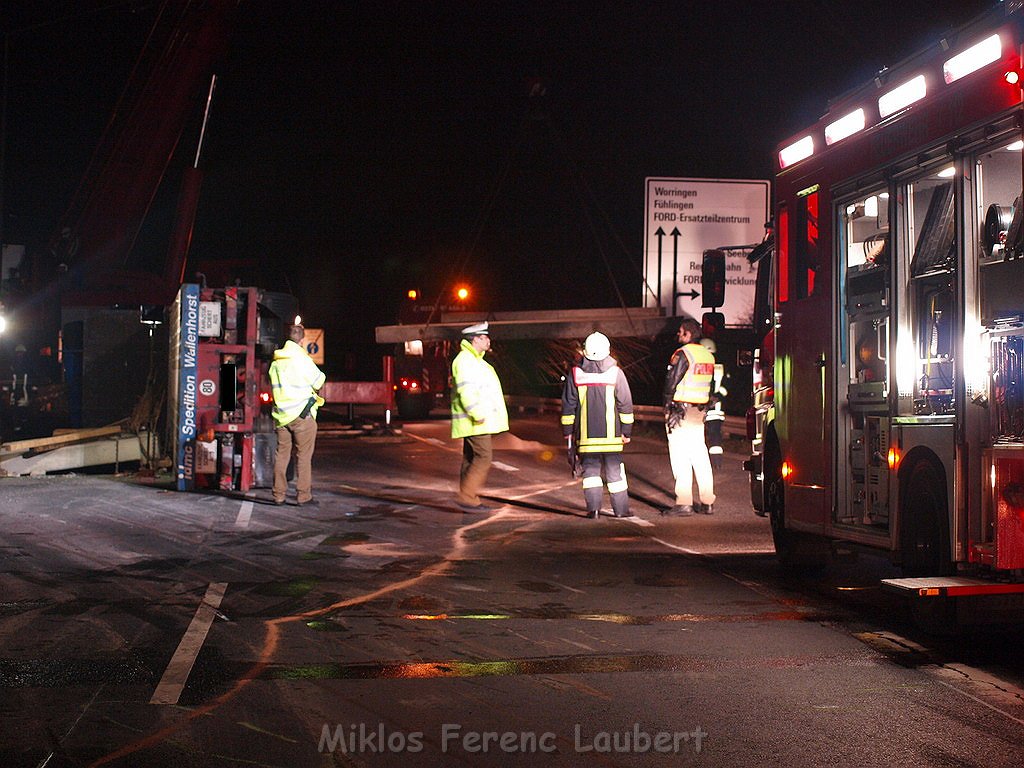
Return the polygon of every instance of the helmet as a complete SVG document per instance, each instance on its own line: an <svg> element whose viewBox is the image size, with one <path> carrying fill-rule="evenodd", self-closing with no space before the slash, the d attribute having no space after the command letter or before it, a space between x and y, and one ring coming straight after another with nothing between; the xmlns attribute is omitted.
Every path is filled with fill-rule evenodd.
<svg viewBox="0 0 1024 768"><path fill-rule="evenodd" d="M706 348L708 352L712 354L716 354L716 347L715 343L711 338L704 338L700 339L699 343Z"/></svg>
<svg viewBox="0 0 1024 768"><path fill-rule="evenodd" d="M584 346L584 357L589 360L594 361L600 361L608 357L610 350L610 344L608 338L603 334L599 332L594 332L586 338Z"/></svg>

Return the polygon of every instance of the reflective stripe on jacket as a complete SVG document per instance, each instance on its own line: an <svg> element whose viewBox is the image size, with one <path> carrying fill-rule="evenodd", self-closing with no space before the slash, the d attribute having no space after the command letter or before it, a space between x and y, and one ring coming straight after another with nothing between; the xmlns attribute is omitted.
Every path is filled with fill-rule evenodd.
<svg viewBox="0 0 1024 768"><path fill-rule="evenodd" d="M271 382L274 405L272 414L277 427L282 427L297 419L312 396L316 399L310 411L310 416L315 419L317 409L325 401L316 393L325 383L325 374L320 370L301 346L289 339L282 348L276 350L268 374Z"/></svg>
<svg viewBox="0 0 1024 768"><path fill-rule="evenodd" d="M578 425L578 452L583 453L603 453L622 452L623 438L630 436L634 419L631 392L624 374L613 358L609 357L601 361L584 360L581 365L573 368L563 387L561 420L564 435L571 435Z"/></svg>
<svg viewBox="0 0 1024 768"><path fill-rule="evenodd" d="M689 343L677 350L673 355L670 369L675 370L678 365L685 362L685 369L681 378L676 385L672 397L673 401L697 404L706 404L710 398L710 391L713 378L715 361L713 355L699 343Z"/></svg>
<svg viewBox="0 0 1024 768"><path fill-rule="evenodd" d="M453 438L484 434L495 434L509 430L506 406L499 379L493 367L485 361L483 353L476 350L469 341L464 339L461 343L461 350L452 363L453 386L451 404L452 423L451 434Z"/></svg>
<svg viewBox="0 0 1024 768"><path fill-rule="evenodd" d="M729 393L723 383L724 377L724 365L716 362L714 368L714 375L712 388L714 396L714 403L707 410L705 416L705 422L716 421L725 421L725 415L722 400Z"/></svg>

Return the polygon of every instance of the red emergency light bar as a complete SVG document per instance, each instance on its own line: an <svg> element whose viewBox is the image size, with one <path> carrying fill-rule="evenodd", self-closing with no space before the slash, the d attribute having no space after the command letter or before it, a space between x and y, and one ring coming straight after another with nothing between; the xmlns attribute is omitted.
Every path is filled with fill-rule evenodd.
<svg viewBox="0 0 1024 768"><path fill-rule="evenodd" d="M846 101L837 118L830 120L822 127L816 127L808 134L799 135L778 150L777 160L780 169L786 169L811 157L821 150L897 116L933 94L999 62L1005 63L999 75L1010 85L1019 85L1021 81L1020 54L1015 50L1011 34L1006 28L971 43L952 55L929 64L920 64L921 56L914 60L919 63L905 69L897 85L886 90L877 97L871 97L870 86L863 88L862 103ZM883 82L901 74L898 69L875 78L875 87L883 86Z"/></svg>

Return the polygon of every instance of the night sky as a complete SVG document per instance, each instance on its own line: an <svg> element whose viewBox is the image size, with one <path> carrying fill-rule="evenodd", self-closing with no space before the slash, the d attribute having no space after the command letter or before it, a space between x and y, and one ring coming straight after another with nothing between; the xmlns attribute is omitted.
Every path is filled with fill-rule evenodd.
<svg viewBox="0 0 1024 768"><path fill-rule="evenodd" d="M774 146L826 112L828 98L838 96L994 4L988 0L905 0L882 2L401 2L295 2L244 0L220 75L202 162L205 178L189 263L248 259L261 286L297 294L308 324L328 329L327 349L371 344L373 325L392 323L406 288L418 287L431 297L461 278L473 286L478 309L509 310L615 306L640 304L645 176L770 179ZM147 2L29 0L3 3L3 29L9 43L4 222L5 240L40 247L54 230L81 176L159 4ZM159 259L167 245L156 224L139 242ZM174 206L173 188L156 198L155 222ZM183 158L194 151L194 139L185 138Z"/></svg>

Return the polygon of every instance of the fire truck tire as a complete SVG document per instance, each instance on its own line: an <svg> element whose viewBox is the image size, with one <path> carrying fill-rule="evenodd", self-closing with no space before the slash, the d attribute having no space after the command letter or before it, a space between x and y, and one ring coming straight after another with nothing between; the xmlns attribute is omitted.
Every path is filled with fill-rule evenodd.
<svg viewBox="0 0 1024 768"><path fill-rule="evenodd" d="M922 456L916 459L900 473L900 548L902 559L902 569L905 576L945 576L953 572L949 550L949 529L945 479L937 468L934 461Z"/></svg>
<svg viewBox="0 0 1024 768"><path fill-rule="evenodd" d="M773 539L778 560L783 570L791 572L807 573L820 571L828 565L830 550L828 543L824 538L805 533L790 530L785 527L785 495L781 469L781 452L774 442L766 448L764 456L764 494L766 511L770 521Z"/></svg>

